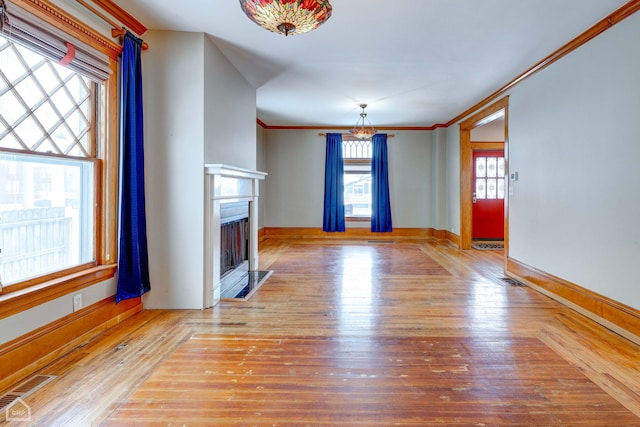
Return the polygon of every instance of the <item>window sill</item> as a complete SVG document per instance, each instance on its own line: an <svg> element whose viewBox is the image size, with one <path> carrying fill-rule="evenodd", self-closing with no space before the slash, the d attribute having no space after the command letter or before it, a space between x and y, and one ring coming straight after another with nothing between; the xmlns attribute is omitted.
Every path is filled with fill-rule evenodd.
<svg viewBox="0 0 640 427"><path fill-rule="evenodd" d="M117 264L111 264L94 267L22 289L11 291L11 287L5 288L5 293L0 296L0 319L2 319L27 310L75 291L77 291L97 283L111 278L115 276Z"/></svg>
<svg viewBox="0 0 640 427"><path fill-rule="evenodd" d="M370 222L372 218L368 217L347 217L349 216L345 217L345 221L352 222Z"/></svg>

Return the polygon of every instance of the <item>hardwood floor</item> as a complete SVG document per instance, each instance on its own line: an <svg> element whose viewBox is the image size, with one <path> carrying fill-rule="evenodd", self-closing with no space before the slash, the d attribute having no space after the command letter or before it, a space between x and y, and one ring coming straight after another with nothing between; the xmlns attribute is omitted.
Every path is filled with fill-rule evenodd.
<svg viewBox="0 0 640 427"><path fill-rule="evenodd" d="M269 238L261 242L260 269L275 271L248 301L223 301L213 309L202 311L144 311L63 356L40 372L58 378L24 399L31 409L31 425L105 426L152 425L262 426L523 425L640 426L640 347L531 289L502 281L502 254L495 251L460 251L442 240L430 239L377 244L364 241L283 240Z"/></svg>

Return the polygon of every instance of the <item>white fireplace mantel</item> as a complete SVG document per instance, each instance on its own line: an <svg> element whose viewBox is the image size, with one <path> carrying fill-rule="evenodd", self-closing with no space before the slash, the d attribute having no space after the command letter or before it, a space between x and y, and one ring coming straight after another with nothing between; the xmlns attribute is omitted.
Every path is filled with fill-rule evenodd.
<svg viewBox="0 0 640 427"><path fill-rule="evenodd" d="M221 164L205 164L205 171L205 273L204 294L205 308L213 306L219 302L221 289L220 264L220 230L221 224L220 205L227 202L238 202L245 201L250 202L249 217L249 271L258 271L258 209L259 181L266 177L267 173Z"/></svg>

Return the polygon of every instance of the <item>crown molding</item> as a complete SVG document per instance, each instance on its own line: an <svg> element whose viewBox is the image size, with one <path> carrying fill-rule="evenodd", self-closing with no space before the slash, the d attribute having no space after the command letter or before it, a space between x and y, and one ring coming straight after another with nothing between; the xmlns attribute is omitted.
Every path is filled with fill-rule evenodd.
<svg viewBox="0 0 640 427"><path fill-rule="evenodd" d="M263 129L274 130L348 130L352 127L344 126L291 126L269 125L265 124L262 120L256 119L257 124L261 126ZM437 124L432 126L375 126L376 130L410 131L430 131L447 126L443 124Z"/></svg>
<svg viewBox="0 0 640 427"><path fill-rule="evenodd" d="M95 4L120 22L124 26L139 36L142 36L148 29L142 23L121 7L110 0L90 0Z"/></svg>

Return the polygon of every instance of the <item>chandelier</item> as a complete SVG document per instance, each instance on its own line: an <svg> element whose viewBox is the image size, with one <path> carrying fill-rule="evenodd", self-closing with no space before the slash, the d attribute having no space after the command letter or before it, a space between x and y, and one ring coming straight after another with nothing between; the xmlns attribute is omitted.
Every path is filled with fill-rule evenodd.
<svg viewBox="0 0 640 427"><path fill-rule="evenodd" d="M239 0L242 9L249 18L257 24L270 31L283 34L287 36L290 34L302 34L313 30L330 18L332 10L332 7L328 0Z"/></svg>
<svg viewBox="0 0 640 427"><path fill-rule="evenodd" d="M368 139L372 137L376 134L376 130L371 124L367 118L367 114L364 111L368 104L360 104L362 111L360 114L360 119L356 123L355 127L349 131L350 133L359 139ZM369 127L365 127L365 120L367 121Z"/></svg>

